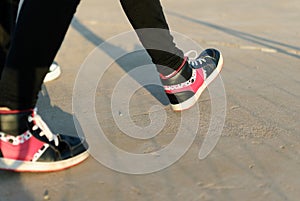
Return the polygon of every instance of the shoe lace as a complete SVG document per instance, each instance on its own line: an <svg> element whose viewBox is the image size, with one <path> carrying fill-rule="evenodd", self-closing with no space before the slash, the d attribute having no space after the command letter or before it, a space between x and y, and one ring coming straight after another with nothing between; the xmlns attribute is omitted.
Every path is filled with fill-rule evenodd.
<svg viewBox="0 0 300 201"><path fill-rule="evenodd" d="M206 59L204 58L200 58L198 59L189 61L189 64L193 66L197 66L202 65L205 61L206 63Z"/></svg>
<svg viewBox="0 0 300 201"><path fill-rule="evenodd" d="M35 123L35 124L32 128L33 130L37 130L39 127L41 130L42 131L38 134L41 136L46 136L46 137L50 142L53 141L54 141L55 146L58 146L59 144L59 140L57 135L52 133L52 132L47 125L39 115L38 115L35 111L33 116L29 116L28 121L30 122L34 121Z"/></svg>
<svg viewBox="0 0 300 201"><path fill-rule="evenodd" d="M206 59L204 58L198 58L197 60L197 56L198 54L196 50L191 50L187 52L186 51L185 56L187 56L189 58L188 62L191 66L195 67L196 66L202 65L205 61L206 63ZM189 56L193 53L195 56L193 57Z"/></svg>

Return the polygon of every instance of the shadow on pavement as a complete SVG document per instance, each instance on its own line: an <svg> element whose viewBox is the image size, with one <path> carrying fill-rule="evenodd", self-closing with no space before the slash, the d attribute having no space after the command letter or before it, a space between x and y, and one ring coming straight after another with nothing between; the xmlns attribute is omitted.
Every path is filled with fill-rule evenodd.
<svg viewBox="0 0 300 201"><path fill-rule="evenodd" d="M262 37L236 30L211 23L189 17L173 11L165 11L168 15L176 17L198 24L215 29L230 35L256 44L261 45L265 47L273 49L280 53L300 59L300 55L295 54L284 49L282 48L288 48L295 51L299 51L300 47L298 47L281 42Z"/></svg>
<svg viewBox="0 0 300 201"><path fill-rule="evenodd" d="M29 201L33 201L34 199L30 194L24 185L22 180L21 177L21 173L12 172L10 171L6 171L0 170L0 187L1 185L0 192L0 201L25 201L23 200Z"/></svg>
<svg viewBox="0 0 300 201"><path fill-rule="evenodd" d="M126 55L114 61L126 72L129 72L135 68L140 66L152 64L151 60L145 50L141 50L137 51L129 52L119 47L109 43L98 36L82 23L74 16L71 26L87 40L91 43L97 47L101 44L105 42L108 47L110 48L102 49L106 54L112 58L116 55ZM164 92L163 87L159 86L147 85L149 86L143 86L146 90L162 104L164 105L168 105L169 101L166 96ZM129 61L132 63L128 64L128 62ZM135 81L139 82L138 80Z"/></svg>

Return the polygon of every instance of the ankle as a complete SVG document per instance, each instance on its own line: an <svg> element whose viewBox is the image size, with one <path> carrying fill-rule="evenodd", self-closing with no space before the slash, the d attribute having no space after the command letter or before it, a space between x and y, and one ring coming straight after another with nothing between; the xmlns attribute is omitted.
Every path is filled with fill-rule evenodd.
<svg viewBox="0 0 300 201"><path fill-rule="evenodd" d="M28 130L28 126L27 125L28 121L28 117L32 112L32 110L21 111L17 110L10 110L6 108L1 108L0 113L0 132L15 136L17 136L23 133Z"/></svg>
<svg viewBox="0 0 300 201"><path fill-rule="evenodd" d="M165 73L160 73L160 78L163 79L168 79L173 77L181 71L182 69L183 68L188 64L187 59L189 58L185 57L184 58L180 66L175 70L174 70L171 72L167 74Z"/></svg>

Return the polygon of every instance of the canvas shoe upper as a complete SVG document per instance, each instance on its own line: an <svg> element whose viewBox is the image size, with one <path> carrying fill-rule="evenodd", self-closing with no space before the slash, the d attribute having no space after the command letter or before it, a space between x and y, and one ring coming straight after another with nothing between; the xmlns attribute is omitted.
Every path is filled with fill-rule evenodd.
<svg viewBox="0 0 300 201"><path fill-rule="evenodd" d="M186 56L183 63L178 69L178 70L167 76L160 76L165 91L170 101L171 106L174 111L179 111L187 109L191 107L196 103L199 98L201 94L205 89L217 76L220 72L223 66L223 58L221 54L218 50L214 49L205 49L195 60L189 60Z"/></svg>
<svg viewBox="0 0 300 201"><path fill-rule="evenodd" d="M52 133L46 124L36 112L37 111L30 110L28 111L0 111L0 169L3 169L17 171L42 172L56 171L71 167L85 160L89 155L87 151L88 147L84 139L77 137L55 134Z"/></svg>

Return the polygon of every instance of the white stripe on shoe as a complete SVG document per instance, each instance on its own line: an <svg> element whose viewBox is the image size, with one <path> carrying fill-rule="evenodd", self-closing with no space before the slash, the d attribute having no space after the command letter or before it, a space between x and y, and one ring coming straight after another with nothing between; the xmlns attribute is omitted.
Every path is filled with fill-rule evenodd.
<svg viewBox="0 0 300 201"><path fill-rule="evenodd" d="M86 151L78 155L65 160L56 161L52 162L38 162L24 161L9 159L4 158L0 158L0 169L7 170L15 171L16 172L49 172L63 170L74 166L82 162L86 159L87 159L89 155L88 151Z"/></svg>

